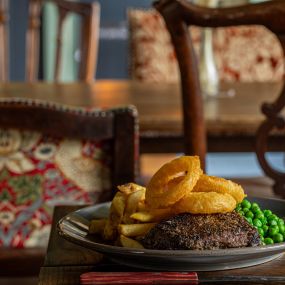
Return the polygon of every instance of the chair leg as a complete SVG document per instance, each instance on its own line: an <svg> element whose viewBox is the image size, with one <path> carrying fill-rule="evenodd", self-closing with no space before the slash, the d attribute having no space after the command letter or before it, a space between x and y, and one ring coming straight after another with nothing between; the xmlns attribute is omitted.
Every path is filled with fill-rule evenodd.
<svg viewBox="0 0 285 285"><path fill-rule="evenodd" d="M280 181L279 183L278 181L274 183L273 188L274 193L275 193L279 196L285 199L285 185L284 181Z"/></svg>

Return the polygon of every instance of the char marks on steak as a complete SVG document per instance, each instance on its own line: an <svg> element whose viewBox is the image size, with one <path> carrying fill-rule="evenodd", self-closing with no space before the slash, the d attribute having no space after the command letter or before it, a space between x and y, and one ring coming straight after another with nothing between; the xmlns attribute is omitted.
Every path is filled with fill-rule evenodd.
<svg viewBox="0 0 285 285"><path fill-rule="evenodd" d="M148 249L179 250L197 249L200 250L206 249L210 250L214 249L246 247L251 246L257 246L261 244L260 236L256 228L252 226L239 214L235 212L220 214L194 214L184 213L172 217L159 223L148 232L141 240L144 247Z"/></svg>

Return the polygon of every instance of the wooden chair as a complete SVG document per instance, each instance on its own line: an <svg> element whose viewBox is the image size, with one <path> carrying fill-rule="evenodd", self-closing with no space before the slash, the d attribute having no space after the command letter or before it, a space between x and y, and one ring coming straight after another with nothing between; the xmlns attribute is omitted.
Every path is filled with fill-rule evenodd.
<svg viewBox="0 0 285 285"><path fill-rule="evenodd" d="M81 108L73 108L47 102L15 99L0 100L0 145L2 162L6 161L0 167L0 195L2 200L0 204L1 211L0 224L0 240L3 244L3 219L7 219L9 213L3 218L5 204L13 205L14 202L9 202L12 192L17 196L17 203L24 201L22 207L27 208L27 212L45 216L45 208L51 204L55 205L65 203L93 203L110 200L115 192L116 186L128 182L135 181L136 167L136 161L138 153L137 145L137 111L133 106L104 110L100 109L88 110ZM45 248L34 247L17 248L4 247L0 247L0 276L20 276L37 275L45 255ZM32 216L20 226L24 227L21 233L27 231L27 223L31 223L36 217ZM35 205L39 201L45 206L40 206L37 210L29 208L31 204ZM34 192L26 205L25 202L32 188ZM53 149L57 149L53 155L47 154ZM27 184L33 178L33 188ZM15 239L11 239L15 244L22 245ZM52 221L46 217L43 223ZM25 192L22 197L18 196L21 191ZM75 172L69 167L78 168ZM29 167L31 161L34 166ZM35 226L40 223L33 222ZM24 245L30 245L25 241ZM39 229L43 231L44 226ZM62 200L57 201L61 196ZM86 180L90 185L86 185ZM54 199L49 199L54 195Z"/></svg>
<svg viewBox="0 0 285 285"><path fill-rule="evenodd" d="M26 80L30 82L37 81L38 79L40 39L41 13L43 4L47 2L52 2L57 6L59 14L59 18L57 30L57 36L56 57L54 78L55 82L60 80L60 67L62 51L61 47L62 31L63 24L67 16L71 13L75 13L81 16L81 51L78 78L80 81L91 82L95 79L96 72L98 45L100 13L100 5L94 2L89 4L87 3L78 3L62 0L29 0L29 11L28 28L26 36ZM0 0L0 82L7 81L8 79L8 34L7 30L8 12L8 0Z"/></svg>
<svg viewBox="0 0 285 285"><path fill-rule="evenodd" d="M55 76L54 74L55 81L59 81L60 75L61 49L62 27L67 15L71 13L75 13L81 16L82 21L81 28L81 55L78 79L83 81L90 82L94 81L97 59L98 43L99 31L100 9L99 4L94 2L89 4L87 3L75 3L63 0L29 0L29 18L26 42L26 77L27 81L36 81L38 77L39 45L39 33L41 10L43 3L51 2L57 5L59 17L57 35L56 61L55 68Z"/></svg>
<svg viewBox="0 0 285 285"><path fill-rule="evenodd" d="M283 52L279 42L275 35L263 26L250 25L246 26L234 26L217 28L212 34L213 53L218 74L219 80L223 82L260 82L267 81L274 82L282 80L284 72ZM179 70L172 43L164 21L160 14L154 9L145 9L133 8L128 10L127 16L129 31L129 68L130 78L144 82L160 82L175 83L179 82ZM204 37L203 28L195 26L191 26L189 30L194 49L199 58L204 58L200 55L201 45ZM236 1L222 1L224 5L232 5Z"/></svg>
<svg viewBox="0 0 285 285"><path fill-rule="evenodd" d="M205 128L205 121L203 115L203 107L201 91L198 72L197 63L193 48L193 44L188 32L188 26L213 27L220 27L244 25L262 25L275 33L280 42L284 53L285 45L285 2L281 0L230 8L214 9L197 6L185 0L161 0L154 3L155 8L160 12L164 19L171 36L179 65L181 79L184 125L185 147L185 153L199 155L205 168L205 157L207 149L207 140ZM266 140L269 132L274 126L284 127L284 120L279 114L285 103L285 91L284 89L276 102L271 105L264 105L263 112L267 118L257 135L257 155L260 162L267 175L276 180L276 186L275 189L284 196L284 175L272 171L269 167L264 158L264 154L266 150ZM276 187L283 189L279 191Z"/></svg>
<svg viewBox="0 0 285 285"><path fill-rule="evenodd" d="M8 15L7 17L8 4L8 0L0 0L0 82L4 82L8 80L8 40L7 25Z"/></svg>

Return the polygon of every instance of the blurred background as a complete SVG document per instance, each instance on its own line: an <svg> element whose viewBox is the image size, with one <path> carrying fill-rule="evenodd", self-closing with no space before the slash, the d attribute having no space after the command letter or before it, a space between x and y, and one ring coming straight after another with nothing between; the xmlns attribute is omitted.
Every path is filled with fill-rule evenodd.
<svg viewBox="0 0 285 285"><path fill-rule="evenodd" d="M101 7L100 34L98 61L96 79L125 79L129 77L129 50L127 14L128 9L135 8L150 9L152 6L152 0L122 0L118 1L110 0L99 0ZM25 45L25 33L27 26L28 4L28 0L10 0L10 77L12 81L21 81L25 79L24 75ZM208 173L214 175L218 175L226 177L242 177L259 176L263 174L253 153L228 153L220 154L212 153L207 156ZM52 76L55 52L55 42L48 40L55 37L55 30L57 18L57 12L53 4L48 3L44 9L43 16L44 23L42 27L41 54L40 77L45 80L50 80ZM65 81L72 81L76 79L77 61L79 54L78 44L79 36L78 23L79 19L75 15L71 15L65 25L65 37L63 41L63 65L62 79ZM142 156L142 169L148 176L166 160L174 156L172 155L167 156L159 154L146 155ZM277 168L283 169L283 156L279 153L269 154L270 160ZM220 5L226 6L242 4L248 2L263 2L260 0L223 0ZM84 0L83 2L92 2L92 0ZM244 165L249 166L245 170ZM69 60L73 57L73 61Z"/></svg>
<svg viewBox="0 0 285 285"><path fill-rule="evenodd" d="M108 78L128 78L128 32L126 16L127 9L131 7L151 8L152 0L122 0L118 1L110 0L100 0L101 9L100 32L100 36L97 72L97 79ZM10 0L10 30L11 34L10 41L10 50L11 48L10 59L11 65L10 76L11 80L19 81L24 80L25 39L25 33L27 25L28 5L28 0ZM74 59L76 62L76 40L79 36L75 33L78 19L75 15L70 17L64 28L70 32L65 34L67 36L64 41L66 58L69 58L70 53L74 53ZM55 31L55 22L57 18L56 10L52 4L46 4L44 15L43 37L46 37ZM43 50L44 56L43 60L47 62L51 62L51 58L54 54L52 42L43 40ZM65 71L63 77L67 80L72 80L74 75L72 69L68 68L73 64L65 61ZM50 66L44 65L46 69L43 73L44 79L49 79ZM92 2L92 0L84 0L83 2Z"/></svg>
<svg viewBox="0 0 285 285"><path fill-rule="evenodd" d="M122 0L118 1L110 0L98 0L101 6L100 35L97 74L97 79L114 78L122 79L129 77L128 68L128 56L129 52L128 37L127 10L131 8L151 9L153 0ZM27 27L28 5L28 0L10 0L10 57L11 66L10 73L11 80L19 81L24 80L25 40L25 32ZM43 57L45 69L42 74L43 78L48 80L51 77L50 73L52 69L52 59L54 55L54 46L52 42L45 39L55 34L55 22L57 19L57 13L53 4L47 4L44 11L43 40ZM73 14L65 25L66 32L64 41L65 49L65 57L70 59L70 54L73 53L74 63L66 60L64 63L64 73L63 77L67 80L73 80L75 77L74 70L76 62L77 50L77 42L79 31L75 32L79 19ZM232 1L225 0L220 3L224 6L232 5L236 5L248 2L262 2L262 0L230 0ZM92 2L92 0L82 0L76 2Z"/></svg>

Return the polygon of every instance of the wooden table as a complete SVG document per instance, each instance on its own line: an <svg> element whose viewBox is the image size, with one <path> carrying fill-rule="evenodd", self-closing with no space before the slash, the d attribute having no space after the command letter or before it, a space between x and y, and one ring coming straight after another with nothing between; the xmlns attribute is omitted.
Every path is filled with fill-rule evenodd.
<svg viewBox="0 0 285 285"><path fill-rule="evenodd" d="M92 84L78 83L66 84L30 83L16 83L0 84L0 97L20 97L49 100L69 105L95 107L101 106L106 107L111 107L129 104L135 105L139 113L141 153L156 153L179 152L183 151L181 101L179 84L159 84L143 83L131 81L100 80ZM204 103L204 109L206 120L208 139L208 147L210 152L220 151L224 152L231 151L254 151L254 138L256 130L264 118L260 111L260 107L263 102L274 101L282 87L282 83L233 83L231 84L224 84L223 88L234 88L237 94L232 98L218 98L206 99ZM283 136L274 136L271 141L271 150L284 150Z"/></svg>
<svg viewBox="0 0 285 285"><path fill-rule="evenodd" d="M93 271L118 271L123 269L120 266L110 262L102 257L103 256L95 252L68 242L59 236L56 230L56 225L60 218L80 207L72 206L62 206L56 208L55 211L51 234L47 253L45 263L40 272L39 281L39 285L71 285L79 284L79 278L81 273ZM223 271L207 272L198 272L199 281L203 284L275 284L285 284L285 257L283 254L281 257L270 262L260 265L246 268ZM127 268L134 271L137 269Z"/></svg>

